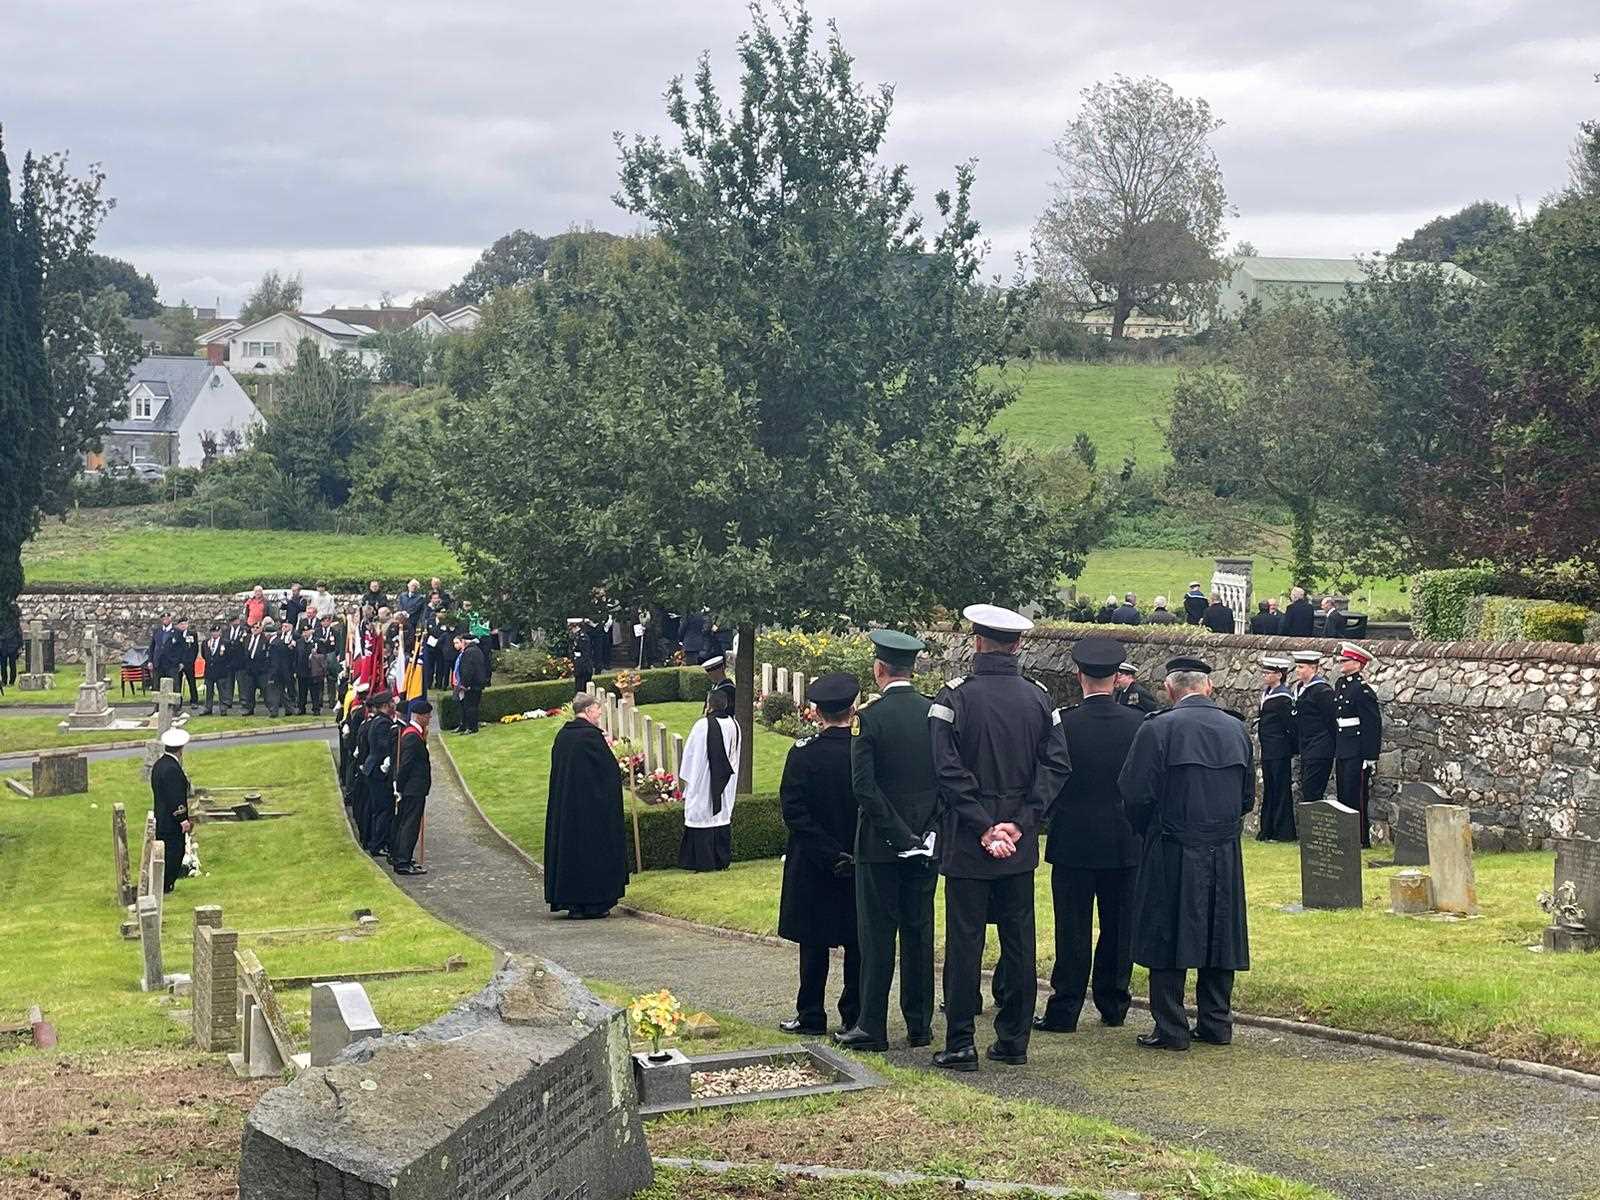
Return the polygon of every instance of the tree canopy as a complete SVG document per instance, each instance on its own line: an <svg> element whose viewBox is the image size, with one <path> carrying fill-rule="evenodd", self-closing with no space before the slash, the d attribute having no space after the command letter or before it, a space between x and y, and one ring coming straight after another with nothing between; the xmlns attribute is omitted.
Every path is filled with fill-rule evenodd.
<svg viewBox="0 0 1600 1200"><path fill-rule="evenodd" d="M1490 267L1494 250L1514 232L1517 223L1509 208L1497 202L1483 200L1466 206L1455 213L1435 217L1397 244L1393 257L1402 260L1422 262L1452 262L1470 271L1483 271Z"/></svg>
<svg viewBox="0 0 1600 1200"><path fill-rule="evenodd" d="M1040 278L1049 293L1081 308L1108 308L1112 317L1112 337L1122 338L1126 320L1135 310L1176 317L1212 307L1224 271L1220 253L1228 204L1220 168L1210 145L1210 135L1222 125L1203 98L1187 99L1156 78L1118 76L1082 91L1082 109L1053 147L1059 170L1053 198L1035 226L1034 244Z"/></svg>
<svg viewBox="0 0 1600 1200"><path fill-rule="evenodd" d="M85 290L96 293L109 286L127 297L127 315L134 318L154 318L163 315L157 284L149 274L139 272L134 265L122 259L90 252L83 263Z"/></svg>
<svg viewBox="0 0 1600 1200"><path fill-rule="evenodd" d="M240 311L238 319L246 325L281 312L294 312L301 308L303 301L303 281L299 274L286 278L278 270L268 270L247 297Z"/></svg>

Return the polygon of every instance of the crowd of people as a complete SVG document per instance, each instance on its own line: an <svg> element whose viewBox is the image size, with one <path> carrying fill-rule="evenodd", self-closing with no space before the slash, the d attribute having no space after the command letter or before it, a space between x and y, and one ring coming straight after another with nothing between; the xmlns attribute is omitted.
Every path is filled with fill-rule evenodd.
<svg viewBox="0 0 1600 1200"><path fill-rule="evenodd" d="M800 982L787 1032L825 1037L831 949L844 948L835 1043L859 1050L887 1050L889 997L897 966L908 1045L928 1046L934 1038L934 896L939 877L945 882L944 1047L933 1056L935 1066L964 1072L979 1069L974 1017L982 1010L981 965L987 925L999 927L1000 959L994 978L994 1039L982 1057L1005 1065L1025 1065L1031 1035L1073 1033L1088 1002L1109 1027L1125 1024L1134 962L1149 968L1153 1026L1136 1041L1153 1049L1186 1050L1193 1041L1230 1042L1234 975L1250 966L1241 837L1256 800L1258 760L1264 781L1260 838L1293 838L1292 759L1299 755L1301 800L1320 800L1336 771L1340 798L1362 815L1383 732L1376 696L1361 675L1372 653L1347 641L1337 655L1339 679L1329 684L1317 649L1263 659L1263 689L1253 718L1218 704L1205 660L1184 654L1165 662L1159 701L1142 686L1122 644L1106 636L1078 639L1072 653L1083 702L1062 708L1019 668L1018 650L1028 619L990 604L968 607L976 648L969 676L952 679L930 700L912 686L921 640L891 629L871 632L878 699L858 707L859 682L847 672L820 676L805 693L821 732L795 742L784 764L779 800L787 832L777 932L798 945ZM582 693L553 745L546 833L546 901L572 917L603 917L624 893L629 869L621 785L593 697ZM685 826L679 865L695 871L726 866L739 734L721 690L713 687L684 755ZM1037 1013L1034 875L1042 860L1050 866L1056 949L1050 997ZM1188 973L1193 970L1199 1018L1191 1025L1183 1005Z"/></svg>
<svg viewBox="0 0 1600 1200"><path fill-rule="evenodd" d="M1204 592L1199 581L1192 581L1180 600L1181 613L1172 611L1166 595L1156 595L1148 612L1141 611L1136 593L1127 591L1120 599L1114 594L1109 595L1093 616L1099 624L1182 624L1202 626L1216 633L1231 634L1239 631L1234 610L1217 591ZM1304 588L1297 586L1291 588L1286 602L1277 597L1259 600L1256 612L1249 617L1248 632L1256 635L1340 638L1359 624L1329 595L1314 607Z"/></svg>

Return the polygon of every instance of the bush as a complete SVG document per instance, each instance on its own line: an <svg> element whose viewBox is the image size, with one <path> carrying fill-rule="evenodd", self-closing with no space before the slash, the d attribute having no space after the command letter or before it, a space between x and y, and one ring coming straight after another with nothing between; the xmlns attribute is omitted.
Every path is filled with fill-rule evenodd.
<svg viewBox="0 0 1600 1200"><path fill-rule="evenodd" d="M538 647L496 651L494 666L495 677L506 683L519 683L538 682L570 677L572 668L571 659L554 657L547 651Z"/></svg>
<svg viewBox="0 0 1600 1200"><path fill-rule="evenodd" d="M1412 623L1417 637L1424 640L1460 640L1464 635L1467 602L1472 596L1492 593L1498 583L1496 571L1485 566L1420 572L1413 578L1411 590Z"/></svg>
<svg viewBox="0 0 1600 1200"><path fill-rule="evenodd" d="M1542 602L1530 611L1525 620L1525 630L1529 640L1579 643L1583 641L1586 627L1592 614L1590 610L1581 605L1555 602Z"/></svg>
<svg viewBox="0 0 1600 1200"><path fill-rule="evenodd" d="M783 719L797 714L797 706L792 697L786 693L774 692L761 698L759 707L758 718L762 723L770 726Z"/></svg>
<svg viewBox="0 0 1600 1200"><path fill-rule="evenodd" d="M778 796L774 794L759 794L737 799L731 820L732 858L735 862L779 857L786 850L788 832L782 818ZM654 870L675 867L683 830L683 807L677 804L637 808L637 818L640 850L645 870Z"/></svg>
<svg viewBox="0 0 1600 1200"><path fill-rule="evenodd" d="M549 709L570 703L576 691L574 681L570 677L545 681L493 685L485 690L480 708L480 722L492 723L507 715L535 709ZM641 672L641 683L634 695L640 705L684 700L702 701L706 692L703 672L676 668L657 668ZM447 693L437 700L441 722L446 728L459 724L460 708L454 696ZM598 686L611 687L616 679L612 672L593 677ZM501 670L508 652L500 651L496 658L496 670Z"/></svg>
<svg viewBox="0 0 1600 1200"><path fill-rule="evenodd" d="M117 473L115 468L108 468L107 472L90 479L74 478L71 484L71 499L78 507L101 508L151 504L160 501L163 493L159 483Z"/></svg>
<svg viewBox="0 0 1600 1200"><path fill-rule="evenodd" d="M874 651L869 639L858 635L845 637L829 634L808 634L796 631L776 631L757 635L756 663L769 662L778 667L801 673L807 678L835 672L850 673L856 677L864 693L874 690L872 667Z"/></svg>
<svg viewBox="0 0 1600 1200"><path fill-rule="evenodd" d="M1474 597L1467 603L1464 624L1464 637L1475 640L1494 641L1543 641L1582 642L1590 611L1582 606L1542 600L1490 595Z"/></svg>

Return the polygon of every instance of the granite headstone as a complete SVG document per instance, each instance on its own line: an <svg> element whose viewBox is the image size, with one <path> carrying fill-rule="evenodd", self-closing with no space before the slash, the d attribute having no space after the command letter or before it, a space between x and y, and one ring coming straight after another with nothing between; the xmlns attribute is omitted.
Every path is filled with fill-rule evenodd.
<svg viewBox="0 0 1600 1200"><path fill-rule="evenodd" d="M1394 801L1394 819L1391 824L1391 835L1393 846L1393 863L1398 866L1426 866L1429 862L1425 810L1430 805L1449 803L1448 797L1433 785L1421 782L1412 782L1403 785L1399 790Z"/></svg>
<svg viewBox="0 0 1600 1200"><path fill-rule="evenodd" d="M1553 888L1559 889L1569 881L1574 885L1574 901L1584 912L1584 926L1590 930L1600 930L1600 842L1575 840L1557 843Z"/></svg>
<svg viewBox="0 0 1600 1200"><path fill-rule="evenodd" d="M1362 904L1362 864L1360 849L1359 812L1335 801L1322 800L1297 805L1296 815L1301 863L1302 903L1306 909L1360 908Z"/></svg>

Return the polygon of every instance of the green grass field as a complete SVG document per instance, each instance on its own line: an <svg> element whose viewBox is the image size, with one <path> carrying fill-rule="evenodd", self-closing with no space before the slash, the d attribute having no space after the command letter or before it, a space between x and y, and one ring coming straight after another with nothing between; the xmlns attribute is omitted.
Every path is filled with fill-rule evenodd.
<svg viewBox="0 0 1600 1200"><path fill-rule="evenodd" d="M1020 395L996 419L993 426L1008 433L1024 444L1045 449L1071 446L1078 432L1086 432L1099 450L1101 463L1119 463L1124 455L1132 455L1140 464L1157 465L1169 461L1159 423L1166 416L1177 368L1124 365L1102 365L1037 361L1011 366L1000 378L1021 385Z"/></svg>
<svg viewBox="0 0 1600 1200"><path fill-rule="evenodd" d="M83 676L82 668L75 665L62 665L53 674L53 687L43 691L24 692L15 686L9 686L0 698L0 707L23 705L69 705L75 701ZM108 691L109 698L116 701L120 689L113 688Z"/></svg>
<svg viewBox="0 0 1600 1200"><path fill-rule="evenodd" d="M240 948L254 948L271 976L389 968L440 963L453 954L467 956L469 968L455 973L416 976L367 984L375 1010L387 1029L408 1029L427 1021L483 985L491 968L491 950L434 919L405 896L354 844L347 831L326 745L304 744L209 752L192 760L189 773L196 786L262 786L295 816L245 824L203 823L199 830L200 877L181 880L165 905L163 940L167 971L188 972L192 907L220 903L228 927L241 931ZM0 874L0 945L7 947L4 998L18 1019L29 1003L39 1003L58 1030L60 1046L52 1055L99 1049L177 1048L188 1040L187 1027L167 1019L168 997L140 992L141 946L118 936L123 912L113 901L112 803L125 803L134 859L151 799L137 760L90 764L90 793L32 801L0 789L0 838L7 866ZM352 926L351 911L368 906L381 921L375 933L343 942L330 935L262 939L248 932L293 927ZM297 1036L305 1036L310 991L296 988L279 994ZM24 1049L0 1056L31 1055Z"/></svg>
<svg viewBox="0 0 1600 1200"><path fill-rule="evenodd" d="M146 741L155 736L153 729L127 730L106 729L58 732L59 716L20 716L0 719L0 752L5 754L97 744ZM282 717L275 721L262 715L253 717L235 716L194 716L184 726L192 734L230 732L240 730L290 729L332 722L311 717ZM131 719L140 715L139 710L117 709L118 715Z"/></svg>
<svg viewBox="0 0 1600 1200"><path fill-rule="evenodd" d="M1215 566L1213 558L1194 556L1181 551L1142 549L1103 549L1092 552L1080 577L1073 581L1080 595L1099 603L1112 593L1120 597L1130 589L1138 594L1141 608L1147 611L1155 595L1167 595L1172 611L1181 613L1181 596L1191 580L1199 579L1204 587L1208 586ZM1387 610L1410 611L1409 582L1403 578L1365 582L1352 592L1354 611L1370 612ZM1286 563L1259 556L1255 558L1255 593L1258 599L1286 596L1291 583Z"/></svg>

